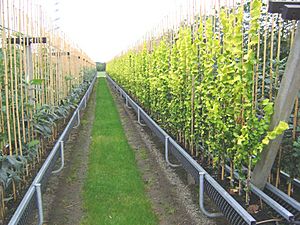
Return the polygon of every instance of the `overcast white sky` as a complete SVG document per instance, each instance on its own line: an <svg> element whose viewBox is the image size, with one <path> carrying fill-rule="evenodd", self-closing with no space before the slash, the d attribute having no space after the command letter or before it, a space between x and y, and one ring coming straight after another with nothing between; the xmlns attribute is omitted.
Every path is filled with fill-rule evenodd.
<svg viewBox="0 0 300 225"><path fill-rule="evenodd" d="M64 31L86 52L90 55L94 61L99 61L103 62L109 60L132 44L155 26L160 23L165 16L174 8L180 8L184 1L186 6L187 0L79 0L47 0L54 3L58 1L59 15L60 18L59 23L60 28Z"/></svg>

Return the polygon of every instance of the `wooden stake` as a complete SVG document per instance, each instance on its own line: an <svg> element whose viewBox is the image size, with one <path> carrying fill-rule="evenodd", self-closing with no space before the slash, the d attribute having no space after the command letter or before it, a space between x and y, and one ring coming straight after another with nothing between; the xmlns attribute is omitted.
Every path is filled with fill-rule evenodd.
<svg viewBox="0 0 300 225"><path fill-rule="evenodd" d="M3 56L4 62L4 80L5 92L6 110L6 116L7 130L8 140L10 155L12 155L13 154L11 146L11 135L10 118L10 114L9 107L10 109L9 101L9 97L8 99L9 94L8 81L8 65L7 52L7 48L6 43L2 45ZM4 24L5 18L4 9L2 9L2 17L1 24ZM2 29L2 40L6 40L6 34L4 29ZM2 0L2 4L4 7L4 0ZM6 0L6 4L7 4L9 3ZM8 9L8 5L7 6Z"/></svg>
<svg viewBox="0 0 300 225"><path fill-rule="evenodd" d="M280 183L280 171L281 159L282 151L282 147L279 148L278 160L277 164L276 177L275 185L278 189L278 187Z"/></svg>
<svg viewBox="0 0 300 225"><path fill-rule="evenodd" d="M230 186L233 187L234 185L234 164L231 158L230 163L230 170L231 168L230 173Z"/></svg>
<svg viewBox="0 0 300 225"><path fill-rule="evenodd" d="M264 44L263 61L263 68L262 81L262 85L261 92L262 90L261 97L263 100L264 98L265 83L266 69L266 65L267 49L267 40L268 32L267 34L267 29L265 26L264 35ZM265 23L267 24L268 17L266 15Z"/></svg>
<svg viewBox="0 0 300 225"><path fill-rule="evenodd" d="M287 192L288 196L291 196L292 192L292 180L288 182L288 191Z"/></svg>
<svg viewBox="0 0 300 225"><path fill-rule="evenodd" d="M1 200L0 198L1 203L0 212L1 219L3 220L5 216L5 204L4 197L5 199L4 193L4 189L2 185L0 185L0 196Z"/></svg>
<svg viewBox="0 0 300 225"><path fill-rule="evenodd" d="M13 179L12 184L13 193L14 201L18 200L17 199L17 197L16 186L15 181Z"/></svg>
<svg viewBox="0 0 300 225"><path fill-rule="evenodd" d="M298 110L299 103L299 99L297 96L295 100L294 111L293 126L293 131L292 136L294 141L296 138L296 132L297 126L298 112L299 108Z"/></svg>
<svg viewBox="0 0 300 225"><path fill-rule="evenodd" d="M12 120L13 128L14 146L12 145L11 144L10 148L13 152L15 149L15 154L18 155L17 139L16 122L15 107L15 103L14 88L15 90L14 83L14 78L15 80L17 78L13 76L16 75L16 63L13 56L13 48L10 40L13 38L10 31L10 16L9 12L10 10L8 8L7 13L8 34L9 42L8 40L9 58L9 62L10 68L9 66L10 72L9 71L10 79L10 88L11 102ZM13 12L13 6L10 7L12 7L11 9ZM8 3L7 6L9 5Z"/></svg>
<svg viewBox="0 0 300 225"><path fill-rule="evenodd" d="M275 74L274 88L277 88L278 84L279 74L279 68L280 54L281 38L282 22L283 21L279 18L278 30L277 47L276 65Z"/></svg>
<svg viewBox="0 0 300 225"><path fill-rule="evenodd" d="M251 156L249 156L248 167L247 177L246 186L246 204L249 205L250 203L250 186L251 174L252 160Z"/></svg>
<svg viewBox="0 0 300 225"><path fill-rule="evenodd" d="M270 52L270 84L269 97L270 101L272 101L273 93L273 54L274 38L274 14L272 14L271 20L272 22L271 31Z"/></svg>
<svg viewBox="0 0 300 225"><path fill-rule="evenodd" d="M224 180L225 172L225 163L224 156L222 156L222 160L221 171L221 180L223 181Z"/></svg>

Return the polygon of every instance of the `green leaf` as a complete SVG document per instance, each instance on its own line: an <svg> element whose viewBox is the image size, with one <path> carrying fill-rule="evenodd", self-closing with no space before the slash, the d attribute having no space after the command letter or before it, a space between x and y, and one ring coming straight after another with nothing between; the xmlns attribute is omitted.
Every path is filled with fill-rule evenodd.
<svg viewBox="0 0 300 225"><path fill-rule="evenodd" d="M44 81L46 79L32 79L31 81L30 79L30 84L33 85L41 85Z"/></svg>
<svg viewBox="0 0 300 225"><path fill-rule="evenodd" d="M28 148L31 148L36 146L39 145L40 141L38 140L33 140L27 143Z"/></svg>
<svg viewBox="0 0 300 225"><path fill-rule="evenodd" d="M284 132L283 131L287 130L288 128L289 130L289 127L287 123L283 121L280 121L276 128L275 129L279 135L280 134Z"/></svg>

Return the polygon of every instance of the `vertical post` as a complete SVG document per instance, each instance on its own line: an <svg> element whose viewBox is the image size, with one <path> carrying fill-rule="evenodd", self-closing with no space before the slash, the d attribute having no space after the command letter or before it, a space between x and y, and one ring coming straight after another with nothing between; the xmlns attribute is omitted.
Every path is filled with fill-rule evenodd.
<svg viewBox="0 0 300 225"><path fill-rule="evenodd" d="M33 68L32 53L31 46L29 42L29 38L27 42L27 45L25 46L26 58L26 66L27 64L26 70L27 74L26 75L26 81L28 82L33 79Z"/></svg>
<svg viewBox="0 0 300 225"><path fill-rule="evenodd" d="M26 82L29 84L29 83L33 78L33 68L32 51L31 46L29 38L27 39L27 43L25 47L26 57ZM29 85L29 89L28 94L29 98L32 98L33 96L33 91Z"/></svg>
<svg viewBox="0 0 300 225"><path fill-rule="evenodd" d="M84 99L84 110L86 108L87 102L87 94Z"/></svg>
<svg viewBox="0 0 300 225"><path fill-rule="evenodd" d="M76 125L72 128L76 128L79 127L80 123L80 110L78 107L77 112L77 125Z"/></svg>
<svg viewBox="0 0 300 225"><path fill-rule="evenodd" d="M128 95L126 93L125 95L126 107L130 109L131 109L131 108L128 103Z"/></svg>
<svg viewBox="0 0 300 225"><path fill-rule="evenodd" d="M64 141L60 141L61 149L60 147L61 153L61 164L62 162L61 166L63 169L64 165Z"/></svg>
<svg viewBox="0 0 300 225"><path fill-rule="evenodd" d="M168 161L168 148L169 136L165 136L165 159L167 163Z"/></svg>
<svg viewBox="0 0 300 225"><path fill-rule="evenodd" d="M80 110L78 110L77 113L77 121L78 123L76 127L78 127L80 124Z"/></svg>
<svg viewBox="0 0 300 225"><path fill-rule="evenodd" d="M199 202L201 210L203 208L204 192L204 179L205 173L203 172L199 172Z"/></svg>
<svg viewBox="0 0 300 225"><path fill-rule="evenodd" d="M86 98L86 102L90 97L90 95L93 89L92 87L94 86L95 80L95 78L92 82L92 85L89 87Z"/></svg>
<svg viewBox="0 0 300 225"><path fill-rule="evenodd" d="M43 210L42 201L41 188L41 184L39 183L35 183L37 184L34 184L36 192L37 201L38 211L39 220L38 225L43 225Z"/></svg>
<svg viewBox="0 0 300 225"><path fill-rule="evenodd" d="M169 147L168 143L169 145L169 138L170 138L169 136L165 136L165 159L168 165L172 167L177 167L181 166L179 163L179 165L171 163L169 160L168 155L169 150L168 145Z"/></svg>
<svg viewBox="0 0 300 225"><path fill-rule="evenodd" d="M138 106L138 123L141 124L140 119L140 108Z"/></svg>
<svg viewBox="0 0 300 225"><path fill-rule="evenodd" d="M288 121L290 116L297 96L299 91L300 85L300 78L299 74L300 68L300 22L298 22L297 29L295 37L288 59L283 77L281 83L279 91L275 101L274 108L274 114L271 122L270 129L272 130L278 125L280 121ZM264 188L276 157L277 153L282 141L283 135L281 135L275 139L270 141L269 145L263 150L260 161L259 160L254 169L252 178L251 182L260 189Z"/></svg>
<svg viewBox="0 0 300 225"><path fill-rule="evenodd" d="M55 174L61 172L64 167L64 142L62 141L60 141L60 146L61 160L61 164L60 168L54 171L52 171L52 174Z"/></svg>
<svg viewBox="0 0 300 225"><path fill-rule="evenodd" d="M140 111L140 107L138 105L138 123L142 126L146 126L146 125L141 123Z"/></svg>
<svg viewBox="0 0 300 225"><path fill-rule="evenodd" d="M205 172L199 172L199 202L200 210L201 210L203 214L209 218L216 218L221 217L224 215L221 213L211 213L207 211L206 210L204 206L204 182Z"/></svg>

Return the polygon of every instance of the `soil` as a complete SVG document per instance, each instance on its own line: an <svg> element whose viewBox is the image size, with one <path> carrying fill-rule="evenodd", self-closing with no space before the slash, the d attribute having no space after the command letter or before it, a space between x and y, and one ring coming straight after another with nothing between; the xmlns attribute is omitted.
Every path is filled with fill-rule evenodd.
<svg viewBox="0 0 300 225"><path fill-rule="evenodd" d="M87 169L89 146L91 139L91 132L94 119L96 98L96 87L90 96L89 101L81 119L81 123L79 127L73 130L70 134L69 139L64 145L65 155L65 166L61 173L51 176L48 182L46 191L43 195L44 209L44 225L48 224L51 225L70 225L79 224L82 217L83 217L84 213L81 194ZM57 167L59 169L59 159ZM97 87L97 82L94 86Z"/></svg>
<svg viewBox="0 0 300 225"><path fill-rule="evenodd" d="M126 107L123 100L113 91L111 91L118 109L123 127L129 143L135 151L137 164L141 172L145 185L147 194L151 200L152 206L159 219L161 225L173 224L188 225L198 224L205 225L226 225L227 221L221 218L217 220L209 219L202 214L199 210L198 201L198 188L193 184L189 184L187 176L185 172L182 168L173 169L167 166L163 154L164 148L162 144L154 134L147 127L143 127L138 124L135 113ZM208 200L205 204L212 211L217 211ZM176 162L174 158L170 157L170 160Z"/></svg>
<svg viewBox="0 0 300 225"><path fill-rule="evenodd" d="M142 127L137 123L135 114L123 104L123 101L113 92L113 96L117 106L120 115L121 121L129 143L135 151L136 155L136 161L145 185L145 190L152 204L152 207L159 219L159 224L164 225L172 225L176 224L185 225L192 225L196 224L207 225L227 225L226 219L221 219L215 220L206 218L199 210L198 201L198 190L196 186L187 182L187 176L183 169L179 168L173 169L167 166L163 158L163 146L151 132L148 128ZM74 225L79 224L84 215L81 193L87 169L89 145L91 140L91 131L94 118L94 114L96 99L95 90L94 90L81 120L81 124L77 129L73 129L68 142L65 143L65 166L62 172L57 175L53 175L49 180L47 191L43 195L45 225ZM210 211L215 211L215 207L208 201L204 203ZM170 160L176 161L171 156ZM58 162L57 168L60 166Z"/></svg>

